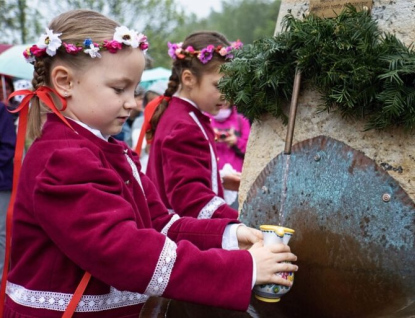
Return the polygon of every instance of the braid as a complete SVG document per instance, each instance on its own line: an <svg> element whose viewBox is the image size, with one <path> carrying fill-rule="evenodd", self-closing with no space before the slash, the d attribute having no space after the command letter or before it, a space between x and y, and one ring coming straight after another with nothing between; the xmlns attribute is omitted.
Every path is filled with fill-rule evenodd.
<svg viewBox="0 0 415 318"><path fill-rule="evenodd" d="M32 99L31 103L31 107L29 112L28 129L28 137L33 140L41 135L42 117L41 115L43 108L38 98L37 97ZM33 75L32 84L34 90L38 89L39 87L47 85L50 62L48 58L42 59L36 59L34 66L34 71Z"/></svg>
<svg viewBox="0 0 415 318"><path fill-rule="evenodd" d="M146 136L147 140L149 140L153 138L155 133L156 128L161 117L167 108L169 103L167 100L163 99L159 105L157 107L151 119L150 118L151 129L146 132ZM172 97L177 91L180 84L180 80L176 70L175 67L173 67L171 76L169 78L168 86L164 94L164 96L168 97Z"/></svg>
<svg viewBox="0 0 415 318"><path fill-rule="evenodd" d="M168 97L172 97L177 91L180 84L180 80L176 70L174 67L172 70L172 73L169 79L168 86L168 87L165 92L164 95Z"/></svg>

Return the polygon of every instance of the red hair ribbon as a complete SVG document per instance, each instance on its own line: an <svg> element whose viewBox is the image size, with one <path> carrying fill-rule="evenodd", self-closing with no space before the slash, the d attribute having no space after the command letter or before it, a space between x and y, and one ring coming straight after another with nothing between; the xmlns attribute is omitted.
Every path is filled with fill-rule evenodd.
<svg viewBox="0 0 415 318"><path fill-rule="evenodd" d="M3 317L3 306L5 298L5 291L9 265L10 259L11 240L12 220L13 209L16 195L22 160L24 149L27 124L27 119L30 100L36 96L54 113L67 125L73 130L73 128L66 119L54 105L51 93L53 93L62 101L62 110L66 110L66 100L54 90L46 86L41 86L36 91L26 90L22 90L16 91L9 95L8 100L17 95L26 95L23 99L21 103L15 110L7 110L12 113L20 112L16 145L15 149L13 179L12 192L6 216L6 232L5 253L1 287L0 290L0 317Z"/></svg>
<svg viewBox="0 0 415 318"><path fill-rule="evenodd" d="M154 113L163 100L170 101L171 97L167 97L163 95L161 95L151 101L145 106L144 113L144 121L140 131L140 134L136 145L135 148L136 153L140 156L142 145L144 138L146 132L151 129L151 125L150 123L152 116L153 118ZM150 144L152 140L147 140L147 143Z"/></svg>
<svg viewBox="0 0 415 318"><path fill-rule="evenodd" d="M60 112L54 104L51 93L54 93L60 100L62 104L62 108L61 111L64 111L66 109L67 105L66 101L58 92L51 88L46 86L42 86L34 91L28 90L22 90L16 91L9 95L8 100L15 96L22 95L26 95L20 104L17 108L13 110L9 110L9 112L14 113L21 111L21 116L23 115L25 120L28 118L22 114L26 113L27 115L28 107L29 103L32 98L36 96L54 113L69 127L74 130L66 119Z"/></svg>

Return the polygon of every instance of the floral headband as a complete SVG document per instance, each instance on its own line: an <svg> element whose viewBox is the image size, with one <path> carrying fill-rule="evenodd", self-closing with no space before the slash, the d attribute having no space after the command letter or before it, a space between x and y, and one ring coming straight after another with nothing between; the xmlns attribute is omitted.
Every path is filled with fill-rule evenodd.
<svg viewBox="0 0 415 318"><path fill-rule="evenodd" d="M204 64L208 63L212 59L214 52L218 53L221 56L225 57L225 59L232 59L233 57L232 50L242 48L243 44L240 40L235 41L237 42L232 42L231 45L226 47L219 45L215 47L214 45L209 45L201 50L195 50L192 46L188 46L185 50L182 46L182 42L178 43L172 43L168 42L168 53L170 57L174 60L179 59L183 59L188 56L192 57L195 56Z"/></svg>
<svg viewBox="0 0 415 318"><path fill-rule="evenodd" d="M91 58L101 57L100 50L106 50L112 53L116 53L117 51L122 49L123 45L127 45L135 48L139 48L144 51L148 49L148 44L146 36L133 30L129 30L126 26L119 26L121 27L116 27L114 35L112 40L104 40L103 43L95 43L89 38L85 39L82 44L73 44L62 42L59 36L63 33L53 33L53 30L46 29L46 34L42 35L36 44L26 49L23 54L27 62L34 64L36 57L41 57L45 55L54 56L56 52L61 46L63 44L67 53L72 54L76 54L81 51L90 55Z"/></svg>

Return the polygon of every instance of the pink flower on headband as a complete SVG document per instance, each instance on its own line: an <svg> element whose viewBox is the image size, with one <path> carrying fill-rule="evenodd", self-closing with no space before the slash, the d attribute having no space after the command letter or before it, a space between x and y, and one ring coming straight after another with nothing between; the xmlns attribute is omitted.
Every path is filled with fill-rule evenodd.
<svg viewBox="0 0 415 318"><path fill-rule="evenodd" d="M46 48L40 48L36 45L32 45L34 46L30 47L30 54L31 52L33 56L38 57L43 56L45 54L46 50Z"/></svg>
<svg viewBox="0 0 415 318"><path fill-rule="evenodd" d="M168 53L171 58L175 60L177 57L177 52L178 50L180 54L182 43L172 43L168 42Z"/></svg>
<svg viewBox="0 0 415 318"><path fill-rule="evenodd" d="M193 54L195 51L195 50L192 46L188 46L185 51L187 53Z"/></svg>
<svg viewBox="0 0 415 318"><path fill-rule="evenodd" d="M243 47L243 43L238 39L237 41L231 43L231 47L234 49L239 49Z"/></svg>
<svg viewBox="0 0 415 318"><path fill-rule="evenodd" d="M37 43L31 47L27 48L23 53L26 61L32 64L36 61L36 58L47 55L52 57L56 55L57 51L60 47L63 44L67 53L75 55L79 52L83 52L90 55L91 58L101 57L100 50L105 49L111 53L115 53L119 50L123 48L123 46L130 46L134 48L138 47L143 51L147 50L149 46L145 35L141 34L137 34L134 30L130 30L124 26L116 28L112 40L106 40L99 43L95 43L89 38L85 39L82 44L76 42L75 44L62 42L59 37L63 33L53 33L53 30L46 29L46 33L42 35Z"/></svg>
<svg viewBox="0 0 415 318"><path fill-rule="evenodd" d="M229 52L230 51L229 48L225 47L223 47L217 52L222 56L226 56Z"/></svg>
<svg viewBox="0 0 415 318"><path fill-rule="evenodd" d="M145 35L141 33L137 36L139 44L139 48L144 51L148 49L149 45L148 43L147 36L145 36Z"/></svg>
<svg viewBox="0 0 415 318"><path fill-rule="evenodd" d="M72 54L76 54L83 49L81 48L83 47L77 47L76 45L72 44L68 44L64 42L63 44L67 53Z"/></svg>
<svg viewBox="0 0 415 318"><path fill-rule="evenodd" d="M23 53L24 57L28 63L34 63L35 61L35 57L31 54L30 49L31 48L26 48L28 49L25 49Z"/></svg>
<svg viewBox="0 0 415 318"><path fill-rule="evenodd" d="M117 53L117 51L122 49L122 43L121 43L117 41L113 40L107 41L109 40L104 40L103 47L107 49L110 53Z"/></svg>
<svg viewBox="0 0 415 318"><path fill-rule="evenodd" d="M207 47L201 50L198 56L199 60L204 64L208 63L211 59L212 59L215 48L213 45L208 45Z"/></svg>
<svg viewBox="0 0 415 318"><path fill-rule="evenodd" d="M221 45L216 46L212 45L208 45L207 47L200 50L196 50L191 46L189 46L185 49L182 48L182 43L172 43L168 42L168 53L170 57L174 60L179 59L183 59L186 57L197 57L201 63L206 64L212 59L215 52L226 59L232 59L233 57L232 51L235 49L239 49L243 47L243 43L238 40L236 42L232 42L230 46L225 47Z"/></svg>

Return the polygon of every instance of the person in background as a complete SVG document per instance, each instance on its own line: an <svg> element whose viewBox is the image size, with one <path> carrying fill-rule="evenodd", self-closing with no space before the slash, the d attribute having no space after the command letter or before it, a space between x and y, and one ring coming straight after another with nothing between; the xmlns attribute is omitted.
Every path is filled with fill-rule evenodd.
<svg viewBox="0 0 415 318"><path fill-rule="evenodd" d="M126 142L131 149L133 146L133 126L134 122L142 116L143 108L143 100L145 91L139 84L134 91L134 96L136 103L136 107L131 109L129 117L124 124L120 133L112 137L118 140Z"/></svg>
<svg viewBox="0 0 415 318"><path fill-rule="evenodd" d="M147 167L150 149L150 145L144 139L141 145L141 149L139 152L136 148L139 137L144 120L144 116L140 116L137 120L134 126L132 134L132 139L133 148L136 152L140 154L141 172L145 173ZM167 81L160 80L151 84L144 94L143 104L145 108L145 106L159 96L162 95L167 88Z"/></svg>
<svg viewBox="0 0 415 318"><path fill-rule="evenodd" d="M237 112L237 107L228 103L215 115L210 115L211 119L211 123L215 133L216 146L218 157L218 166L222 177L230 173L241 173L247 145L248 139L250 132L250 124L249 120ZM237 191L225 190L225 201L234 208L238 210Z"/></svg>
<svg viewBox="0 0 415 318"><path fill-rule="evenodd" d="M145 92L144 88L139 85L136 89L134 94L137 106L132 112L134 112L130 116L134 117L131 127L131 146L133 150L137 143L138 137L140 133L144 118L143 114L144 108L144 100ZM148 158L148 154L145 150L147 145L143 142L143 148L140 153L140 157L141 171L145 172L147 165Z"/></svg>
<svg viewBox="0 0 415 318"><path fill-rule="evenodd" d="M6 228L6 215L11 195L13 178L13 160L15 151L16 139L16 130L14 124L14 118L11 113L8 112L4 103L0 102L0 283L2 277L5 248Z"/></svg>
<svg viewBox="0 0 415 318"><path fill-rule="evenodd" d="M21 80L16 80L14 83L14 89L17 90L27 90L32 88L30 81L23 79L19 79ZM17 102L17 104L20 104L24 97L23 95L13 96L13 100Z"/></svg>
<svg viewBox="0 0 415 318"><path fill-rule="evenodd" d="M162 80L158 80L150 85L147 89L144 96L144 107L151 101L159 96L164 94L165 90L167 89L168 81Z"/></svg>
<svg viewBox="0 0 415 318"><path fill-rule="evenodd" d="M12 77L7 76L3 75L0 75L0 101L4 104L10 109L14 109L19 105L19 101L14 97L9 100L8 99L9 95L13 92L15 91L15 89ZM17 113L13 113L12 116L15 123L19 115Z"/></svg>
<svg viewBox="0 0 415 318"><path fill-rule="evenodd" d="M138 317L145 301L151 296L169 298L237 310L246 310L250 302L252 289L255 284L275 283L290 286L292 282L274 274L278 272L296 271L298 266L285 262L297 260L286 244L275 244L265 248L261 231L242 225L233 218L199 220L170 213L164 205L150 179L141 173L138 156L126 144L110 137L120 132L132 109L137 107L134 94L145 66L144 52L148 46L146 37L96 12L87 10L73 10L62 14L54 19L36 44L24 52L27 60L34 64L33 92L29 117L29 133L34 140L23 161L14 207L10 270L5 288L7 292L6 302L0 305L0 318L60 318L71 300L76 299L74 317L127 318ZM45 124L41 124L41 105L49 110ZM29 107L27 99L20 107ZM77 300L78 287L83 290Z"/></svg>
<svg viewBox="0 0 415 318"><path fill-rule="evenodd" d="M233 49L237 49L241 46L240 42L229 43L222 34L207 31L194 33L187 37L183 43L173 44L169 43L169 54L173 60L172 74L169 80L168 87L150 121L151 126L148 132L147 136L151 142L151 151L146 173L154 183L164 203L168 208L182 216L190 216L201 219L206 218L238 218L238 212L226 204L217 161L218 156L215 145L215 138L208 114L215 116L226 103L217 86L222 76L219 70L221 65L231 58ZM237 176L238 183L241 178Z"/></svg>

